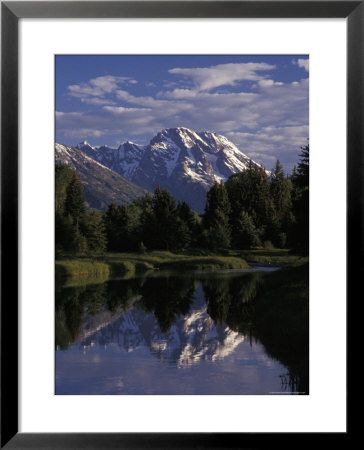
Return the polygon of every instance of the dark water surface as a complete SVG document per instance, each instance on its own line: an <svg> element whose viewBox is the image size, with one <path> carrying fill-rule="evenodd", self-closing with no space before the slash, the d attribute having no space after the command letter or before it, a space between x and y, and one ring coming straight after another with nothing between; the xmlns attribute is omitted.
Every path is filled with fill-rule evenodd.
<svg viewBox="0 0 364 450"><path fill-rule="evenodd" d="M267 305L265 285L274 283L277 272L269 274L256 271L252 273L235 272L227 273L195 273L181 275L163 272L147 276L82 285L57 287L56 296L56 394L273 394L308 393L308 327L298 331L294 338L281 330L284 325L266 313ZM309 319L299 311L300 317L293 317L301 323ZM268 309L278 307L268 304ZM294 326L291 333L296 334Z"/></svg>

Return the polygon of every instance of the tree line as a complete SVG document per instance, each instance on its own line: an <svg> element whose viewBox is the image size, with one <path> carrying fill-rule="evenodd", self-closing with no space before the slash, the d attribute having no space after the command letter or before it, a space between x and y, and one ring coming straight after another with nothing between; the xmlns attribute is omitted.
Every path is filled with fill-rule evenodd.
<svg viewBox="0 0 364 450"><path fill-rule="evenodd" d="M230 248L237 249L246 249L257 246L291 248L300 253L308 254L309 217L309 144L301 148L299 163L290 176L286 175L278 159L272 173L268 176L264 168L250 163L245 171L233 175L224 183L215 183L207 193L204 214L199 215L184 202L177 203L169 191L158 186L153 193L138 198L129 204L118 205L112 202L104 212L86 210L82 184L74 171L68 165L56 165L55 225L56 231L56 253L71 252L82 254L101 254L106 251L113 252L159 250L182 251L187 249L204 248L214 252L222 252Z"/></svg>

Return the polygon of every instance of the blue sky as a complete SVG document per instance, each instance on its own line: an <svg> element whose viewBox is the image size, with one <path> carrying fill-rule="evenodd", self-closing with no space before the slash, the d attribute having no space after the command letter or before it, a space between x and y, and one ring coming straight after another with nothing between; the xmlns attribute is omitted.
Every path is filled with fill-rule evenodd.
<svg viewBox="0 0 364 450"><path fill-rule="evenodd" d="M301 146L307 142L308 134L309 107L308 55L56 55L56 142L73 146L84 140L95 146L106 144L115 148L128 139L145 146L157 132L169 127L186 127L198 131L215 131L227 137L246 154L269 169L273 167L277 157L289 172L297 161Z"/></svg>

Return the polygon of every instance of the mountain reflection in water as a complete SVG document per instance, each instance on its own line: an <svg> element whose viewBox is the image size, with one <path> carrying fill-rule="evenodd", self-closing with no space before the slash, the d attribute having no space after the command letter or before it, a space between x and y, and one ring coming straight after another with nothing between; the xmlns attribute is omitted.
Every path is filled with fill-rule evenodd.
<svg viewBox="0 0 364 450"><path fill-rule="evenodd" d="M56 294L56 394L235 394L308 393L308 324L298 331L297 339L287 334L286 328L282 337L282 324L278 324L264 312L267 308L266 304L266 286L271 285L274 294L274 274L267 275L258 272L249 274L236 273L175 275L168 273L73 287L58 287ZM306 311L299 311L300 316L292 319L307 322Z"/></svg>

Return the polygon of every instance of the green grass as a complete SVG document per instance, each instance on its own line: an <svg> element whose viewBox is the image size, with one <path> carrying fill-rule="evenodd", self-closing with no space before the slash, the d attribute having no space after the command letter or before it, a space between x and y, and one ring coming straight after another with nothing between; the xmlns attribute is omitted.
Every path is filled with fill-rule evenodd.
<svg viewBox="0 0 364 450"><path fill-rule="evenodd" d="M110 259L106 256L107 263L108 263L111 269L111 273L117 275L124 275L132 273L132 274L137 273L143 273L149 270L153 270L154 266L148 262L142 261L138 261L134 259L127 259L119 258L121 259L114 258Z"/></svg>
<svg viewBox="0 0 364 450"><path fill-rule="evenodd" d="M264 248L255 248L257 249L252 249L241 252L242 257L246 259L247 261L252 263L269 264L299 265L308 262L308 257L297 255L292 254L289 249L278 249L274 248L268 249Z"/></svg>
<svg viewBox="0 0 364 450"><path fill-rule="evenodd" d="M83 259L68 259L66 260L56 261L55 271L56 277L77 277L96 276L108 274L110 273L110 269L109 265L99 261Z"/></svg>
<svg viewBox="0 0 364 450"><path fill-rule="evenodd" d="M136 263L137 262L149 264L155 267L159 267L160 264L166 261L172 260L176 258L183 257L183 255L177 255L167 251L150 251L152 252L140 253L107 253L105 259L111 262L114 261L128 261Z"/></svg>
<svg viewBox="0 0 364 450"><path fill-rule="evenodd" d="M81 277L118 276L129 277L155 269L182 270L217 270L250 268L249 263L297 265L307 262L309 258L291 254L289 250L283 249L268 249L258 248L244 251L235 251L231 250L224 255L209 255L203 250L197 250L192 253L175 254L168 251L154 251L143 253L107 253L102 256L95 256L94 258L71 255L56 261L56 277Z"/></svg>
<svg viewBox="0 0 364 450"><path fill-rule="evenodd" d="M207 256L183 254L176 254L166 251L154 251L142 254L134 253L107 254L107 258L111 263L116 264L121 261L130 262L151 268L158 269L167 269L200 270L236 269L249 267L245 260L239 257L223 256Z"/></svg>
<svg viewBox="0 0 364 450"><path fill-rule="evenodd" d="M92 260L85 258L73 258L70 254L68 259L56 260L56 276L61 277L82 277L106 274L116 276L129 276L155 269L184 270L212 270L231 269L250 268L245 260L240 257L230 256L207 256L180 254L176 254L166 251L154 251L146 253L108 253L101 257L96 257Z"/></svg>
<svg viewBox="0 0 364 450"><path fill-rule="evenodd" d="M244 259L235 257L217 256L185 256L180 258L168 261L166 261L161 264L161 268L171 269L194 270L210 270L233 269L241 269L250 267Z"/></svg>

